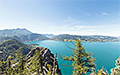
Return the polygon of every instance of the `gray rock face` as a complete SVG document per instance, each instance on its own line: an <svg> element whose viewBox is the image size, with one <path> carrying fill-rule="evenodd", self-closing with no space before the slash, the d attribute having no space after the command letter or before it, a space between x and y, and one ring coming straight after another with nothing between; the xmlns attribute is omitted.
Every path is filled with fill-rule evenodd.
<svg viewBox="0 0 120 75"><path fill-rule="evenodd" d="M44 65L45 73L49 72L48 71L47 66L47 64L50 64L53 68L53 64L54 60L53 59L55 58L53 53L51 53L51 51L47 48L42 47L38 47L34 49L29 52L26 57L28 61L26 62L30 62L32 60L30 58L34 56L35 52L35 50L39 50L41 54L44 59L43 61L46 62L42 65ZM56 67L56 71L55 72L60 75L62 75L61 73L61 69L60 71L57 60L55 62Z"/></svg>

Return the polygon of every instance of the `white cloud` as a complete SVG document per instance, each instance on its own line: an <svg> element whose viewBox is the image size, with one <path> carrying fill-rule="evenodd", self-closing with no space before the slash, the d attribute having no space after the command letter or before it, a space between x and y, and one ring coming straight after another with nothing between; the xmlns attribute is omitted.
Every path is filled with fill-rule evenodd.
<svg viewBox="0 0 120 75"><path fill-rule="evenodd" d="M101 14L104 16L108 15L108 13L104 12Z"/></svg>
<svg viewBox="0 0 120 75"><path fill-rule="evenodd" d="M119 36L120 35L119 31L120 32L119 28L119 24L118 26L113 25L109 25L105 24L103 25L98 25L92 26L94 25L87 25L89 26L85 25L77 25L73 26L69 25L59 25L61 26L57 25L51 26L46 27L46 26L42 28L41 28L38 30L35 29L36 32L37 30L37 34L39 30L39 33L47 33L51 34L51 33L56 35L61 34L66 34L81 35L102 35L115 36ZM45 30L46 29L48 30Z"/></svg>
<svg viewBox="0 0 120 75"><path fill-rule="evenodd" d="M86 28L86 26L74 26L77 28Z"/></svg>
<svg viewBox="0 0 120 75"><path fill-rule="evenodd" d="M81 21L77 19L74 19L74 18L70 16L70 18L69 16L66 20L62 21L64 23L58 23L60 24L56 23L58 24L54 23L48 23L44 22L40 24L43 25L42 27L37 30L34 28L33 27L34 31L38 31L36 32L37 34L39 30L39 33L47 33L51 34L51 33L56 35L61 34L66 34L81 35L105 35L112 36L116 36L120 35L119 31L120 33L119 27L120 27L119 23L118 25L114 24L104 24L100 25L102 24L96 25L85 25L85 23L81 23ZM46 26L47 23L49 26Z"/></svg>
<svg viewBox="0 0 120 75"><path fill-rule="evenodd" d="M105 16L109 14L105 12L104 12L100 13L95 13L96 16L102 16L100 15Z"/></svg>
<svg viewBox="0 0 120 75"><path fill-rule="evenodd" d="M80 26L76 26L74 27L81 28L96 28L96 26L90 26L78 25Z"/></svg>

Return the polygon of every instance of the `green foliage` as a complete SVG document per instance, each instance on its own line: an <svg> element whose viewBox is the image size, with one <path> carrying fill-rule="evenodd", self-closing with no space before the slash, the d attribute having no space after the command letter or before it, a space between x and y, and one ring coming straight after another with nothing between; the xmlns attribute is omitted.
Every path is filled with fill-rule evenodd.
<svg viewBox="0 0 120 75"><path fill-rule="evenodd" d="M81 40L77 40L76 47L74 51L73 49L74 55L69 57L67 56L64 58L65 60L70 61L74 61L72 65L74 68L73 74L76 75L83 75L87 73L87 72L91 72L91 68L95 66L94 64L95 58L91 55L93 54L89 53L86 51L85 50L84 45L83 47L80 41Z"/></svg>
<svg viewBox="0 0 120 75"><path fill-rule="evenodd" d="M52 71L52 66L48 64L47 65L48 69L49 67L49 72L48 70L47 75L52 75L53 69Z"/></svg>
<svg viewBox="0 0 120 75"><path fill-rule="evenodd" d="M47 64L47 66L42 66L46 63L43 60L45 59L43 58L41 53L40 50L36 50L34 55L32 56L34 57L30 57L30 63L27 62L27 58L26 60L24 53L23 55L24 49L21 47L16 50L15 50L14 54L16 55L13 56L9 54L9 56L7 56L6 62L1 56L0 59L0 75L32 75L34 72L34 75L44 75L44 72L46 68L47 70L47 75L59 75L56 73L57 67L56 69L57 64L56 66L57 61L56 63L56 58L57 54L56 53L54 58L52 58L53 60L53 65ZM80 40L77 40L76 47L74 51L73 49L74 55L69 57L67 55L64 59L68 61L73 61L72 67L73 66L74 68L73 75L85 75L88 73L86 72L91 72L91 71L93 67L93 73L89 74L92 75L109 75L107 71L105 72L103 68L97 72L95 72L95 58L94 58L92 53L87 53L89 52L85 51L84 45L83 47L80 41ZM110 75L120 75L120 56L116 62L116 66L118 67L112 69L112 74ZM4 44L1 44L2 47L5 48L6 44L8 45L13 43L9 42L8 43ZM17 48L16 46L13 47ZM4 53L4 50L3 51ZM28 65L29 64L31 65Z"/></svg>
<svg viewBox="0 0 120 75"><path fill-rule="evenodd" d="M112 69L112 75L120 75L120 56L116 61L116 65L117 67Z"/></svg>
<svg viewBox="0 0 120 75"><path fill-rule="evenodd" d="M5 66L6 68L6 63L2 58L0 61L0 74L4 74L6 69Z"/></svg>
<svg viewBox="0 0 120 75"><path fill-rule="evenodd" d="M13 74L13 69L11 67L11 59L14 57L10 56L9 56L7 60L8 61L4 61L3 57L0 62L0 75L13 75L12 72Z"/></svg>
<svg viewBox="0 0 120 75"><path fill-rule="evenodd" d="M22 47L20 48L19 49L16 53L16 57L15 58L11 56L9 56L5 62L2 57L2 60L1 58L0 65L0 74L5 75L31 75L28 73L30 73L26 68L25 63L26 65L26 59L24 59L23 51Z"/></svg>
<svg viewBox="0 0 120 75"><path fill-rule="evenodd" d="M59 75L57 73L53 74L53 69L51 65L47 64L48 69L49 67L49 72L48 70L47 75Z"/></svg>
<svg viewBox="0 0 120 75"><path fill-rule="evenodd" d="M99 72L96 72L96 75L111 75L107 73L109 72L106 70L105 72L104 67L101 67L103 68L97 71Z"/></svg>
<svg viewBox="0 0 120 75"><path fill-rule="evenodd" d="M33 72L33 73L37 71L37 74L39 75L40 73L44 75L43 69L44 71L43 67L44 61L43 63L43 58L39 50L37 50L36 49L35 54L32 58L30 67L29 67L31 72ZM41 71L40 72L40 70L41 70Z"/></svg>
<svg viewBox="0 0 120 75"><path fill-rule="evenodd" d="M9 40L0 44L0 51L2 51L1 58L5 58L3 59L7 60L8 56L13 56L14 57L15 56L15 52L21 47L22 47L24 55L28 53L32 48L32 47L27 45L23 43L18 40L14 39L10 40Z"/></svg>
<svg viewBox="0 0 120 75"><path fill-rule="evenodd" d="M50 75L52 72L52 75L53 75L53 71L54 73L54 75L57 75L56 71L55 73L56 68L53 69L54 66L52 66L47 64L47 66L44 66L44 60L43 62L44 58L43 58L41 53L40 50L36 50L34 55L32 55L34 56L29 59L31 60L30 63L32 65L28 65L29 63L28 64L27 60L23 54L23 50L21 46L16 52L15 55L15 57L9 56L5 62L3 59L1 59L0 64L0 75L2 74L3 75L33 75L31 74L38 75L45 75L44 72L46 69L47 71L47 75ZM55 59L56 61L56 58Z"/></svg>
<svg viewBox="0 0 120 75"><path fill-rule="evenodd" d="M2 74L3 75L32 75L34 73L36 75L36 74L39 75L44 75L45 70L48 70L50 72L48 69L49 67L50 66L45 66L44 63L44 61L43 61L45 57L43 57L40 51L41 50L36 50L34 55L34 52L33 54L33 58L31 55L30 59L30 63L28 60L27 56L25 56L25 52L27 54L30 50L33 47L24 44L21 42L15 39L11 40L9 40L0 44L0 60L1 58L0 65L0 75ZM52 71L53 73L53 67L50 67ZM33 65L29 65L29 63L31 64ZM54 74L56 74L55 71ZM55 60L56 62L56 57ZM55 69L54 72L56 69L55 67Z"/></svg>

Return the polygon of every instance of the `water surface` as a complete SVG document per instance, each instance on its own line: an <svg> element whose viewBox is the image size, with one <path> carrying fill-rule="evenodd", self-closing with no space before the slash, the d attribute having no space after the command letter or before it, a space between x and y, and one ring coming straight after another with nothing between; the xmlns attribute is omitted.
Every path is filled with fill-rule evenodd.
<svg viewBox="0 0 120 75"><path fill-rule="evenodd" d="M101 67L104 66L104 68L108 70L109 74L110 73L110 69L114 67L115 67L115 61L120 55L120 42L104 42L106 43L100 42L82 42L83 44L84 47L85 45L85 49L89 52L95 53L94 54L97 61L96 62L96 68L97 68L96 70L103 68ZM52 53L55 53L53 54L57 53L58 58L57 56L59 66L61 69L63 75L67 75L72 74L73 69L71 68L74 68L70 66L68 67L63 66L63 64L68 65L72 65L72 62L62 60L62 59L58 57L60 56L64 56L62 55L69 56L74 53L72 51L71 49L66 46L68 46L72 48L74 48L76 47L72 44L76 42L70 42L56 41L50 40L46 40L44 41L35 41L27 43L25 44L39 44L39 47L45 47L50 49Z"/></svg>

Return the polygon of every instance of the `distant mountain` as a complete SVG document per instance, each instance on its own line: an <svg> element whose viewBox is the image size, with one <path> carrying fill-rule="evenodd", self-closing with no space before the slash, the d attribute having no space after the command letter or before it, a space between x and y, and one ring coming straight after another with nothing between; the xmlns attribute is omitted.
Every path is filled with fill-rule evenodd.
<svg viewBox="0 0 120 75"><path fill-rule="evenodd" d="M14 39L10 40L9 40L2 43L0 43L0 52L3 54L0 54L0 56L6 60L9 55L15 56L15 52L21 47L22 47L24 55L26 55L32 48L32 46L29 46L23 43L18 40Z"/></svg>
<svg viewBox="0 0 120 75"><path fill-rule="evenodd" d="M23 42L37 41L42 40L46 40L50 39L51 40L66 41L75 41L80 38L82 41L93 42L98 42L113 41L119 41L120 39L120 38L107 36L93 35L95 36L85 36L75 35L63 34L59 35L47 34L41 34L33 33L26 29L25 28L23 29L17 28L19 29L12 29L0 30L0 42L3 42L7 40L13 39L17 39Z"/></svg>
<svg viewBox="0 0 120 75"><path fill-rule="evenodd" d="M57 40L64 41L64 39L72 39L76 40L80 38L82 36L73 35L65 34L61 34L59 35L58 35L52 38L52 39Z"/></svg>
<svg viewBox="0 0 120 75"><path fill-rule="evenodd" d="M0 42L1 42L12 39L16 39L21 41L24 42L36 41L43 40L48 40L49 38L44 35L40 34L33 33L31 34L18 36L12 36L4 37L0 38Z"/></svg>
<svg viewBox="0 0 120 75"><path fill-rule="evenodd" d="M52 38L56 36L57 35L49 34L42 34L49 38Z"/></svg>
<svg viewBox="0 0 120 75"><path fill-rule="evenodd" d="M58 35L50 39L52 39L52 40L65 41L76 41L77 39L81 39L82 41L93 42L100 42L113 41L118 41L120 40L116 37L104 36L97 35L91 36L86 36L74 35L64 34L60 34L62 35Z"/></svg>
<svg viewBox="0 0 120 75"><path fill-rule="evenodd" d="M33 33L28 30L24 28L23 29L19 28L15 29L10 29L0 30L0 37L13 36L18 36L25 35Z"/></svg>

